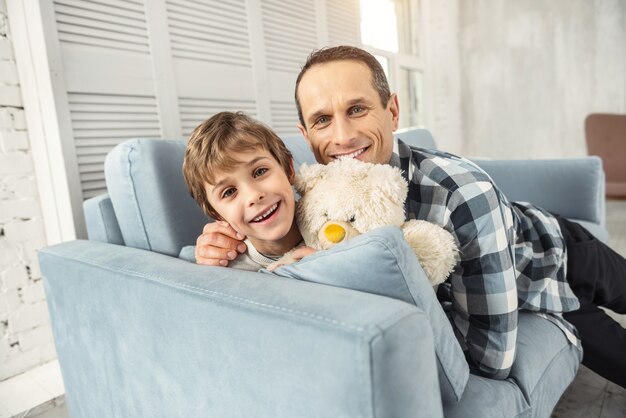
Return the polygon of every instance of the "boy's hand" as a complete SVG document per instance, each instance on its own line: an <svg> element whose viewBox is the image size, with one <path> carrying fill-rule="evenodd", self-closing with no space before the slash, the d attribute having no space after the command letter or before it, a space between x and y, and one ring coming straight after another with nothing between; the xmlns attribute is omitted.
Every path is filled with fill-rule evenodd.
<svg viewBox="0 0 626 418"><path fill-rule="evenodd" d="M196 263L205 265L216 266L227 266L229 261L235 259L239 253L245 252L247 248L242 241L246 237L239 234L225 221L217 221L206 224L201 235L197 238L195 252Z"/></svg>

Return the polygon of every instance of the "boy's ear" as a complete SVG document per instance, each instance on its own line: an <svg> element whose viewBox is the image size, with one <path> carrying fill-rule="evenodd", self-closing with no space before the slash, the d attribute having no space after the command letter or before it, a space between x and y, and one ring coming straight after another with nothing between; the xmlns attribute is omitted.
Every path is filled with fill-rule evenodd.
<svg viewBox="0 0 626 418"><path fill-rule="evenodd" d="M290 184L293 185L294 185L296 176L296 173L294 168L293 159L290 159L289 164L289 168L288 179Z"/></svg>

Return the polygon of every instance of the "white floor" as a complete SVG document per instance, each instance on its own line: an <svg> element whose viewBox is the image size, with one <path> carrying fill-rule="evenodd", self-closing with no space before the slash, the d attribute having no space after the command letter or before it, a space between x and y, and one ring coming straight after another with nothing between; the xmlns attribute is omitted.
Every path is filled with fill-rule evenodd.
<svg viewBox="0 0 626 418"><path fill-rule="evenodd" d="M34 417L45 410L49 410L54 405L60 403L64 403L62 399L65 392L59 367L58 362L55 360L0 383L0 417ZM50 404L50 408L45 406Z"/></svg>

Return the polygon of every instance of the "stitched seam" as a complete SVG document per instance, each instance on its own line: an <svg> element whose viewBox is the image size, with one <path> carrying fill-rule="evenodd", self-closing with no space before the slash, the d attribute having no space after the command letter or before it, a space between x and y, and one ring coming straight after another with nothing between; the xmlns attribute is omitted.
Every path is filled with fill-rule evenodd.
<svg viewBox="0 0 626 418"><path fill-rule="evenodd" d="M156 275L148 276L142 273L132 270L123 268L113 268L107 265L77 256L69 257L65 255L50 253L44 249L40 252L71 261L77 261L89 266L95 266L111 272L118 272L127 274L154 282L155 278L168 283L197 293L216 296L222 299L228 300L228 299L252 305L268 308L275 310L318 320L352 330L359 331L374 331L374 334L366 336L370 340L383 332L377 323L366 327L358 326L319 315L297 310L264 303L198 287L179 282ZM397 315L402 315L402 312L395 314L386 320L386 322Z"/></svg>
<svg viewBox="0 0 626 418"><path fill-rule="evenodd" d="M132 199L131 200L135 207L137 214L139 218L139 222L141 226L141 231L143 232L143 236L148 249L152 249L147 233L147 231L137 197L134 180L132 174L131 166L132 166L131 158L131 154L136 150L134 143L129 145L129 151L127 154L127 174L129 179L131 180L130 183Z"/></svg>

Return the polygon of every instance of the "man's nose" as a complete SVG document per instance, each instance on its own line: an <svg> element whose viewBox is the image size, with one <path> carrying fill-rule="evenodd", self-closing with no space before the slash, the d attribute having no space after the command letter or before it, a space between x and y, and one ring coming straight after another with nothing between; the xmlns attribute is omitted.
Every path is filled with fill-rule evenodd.
<svg viewBox="0 0 626 418"><path fill-rule="evenodd" d="M337 145L346 145L351 143L356 137L355 130L350 119L346 117L336 119L335 123L334 140Z"/></svg>

